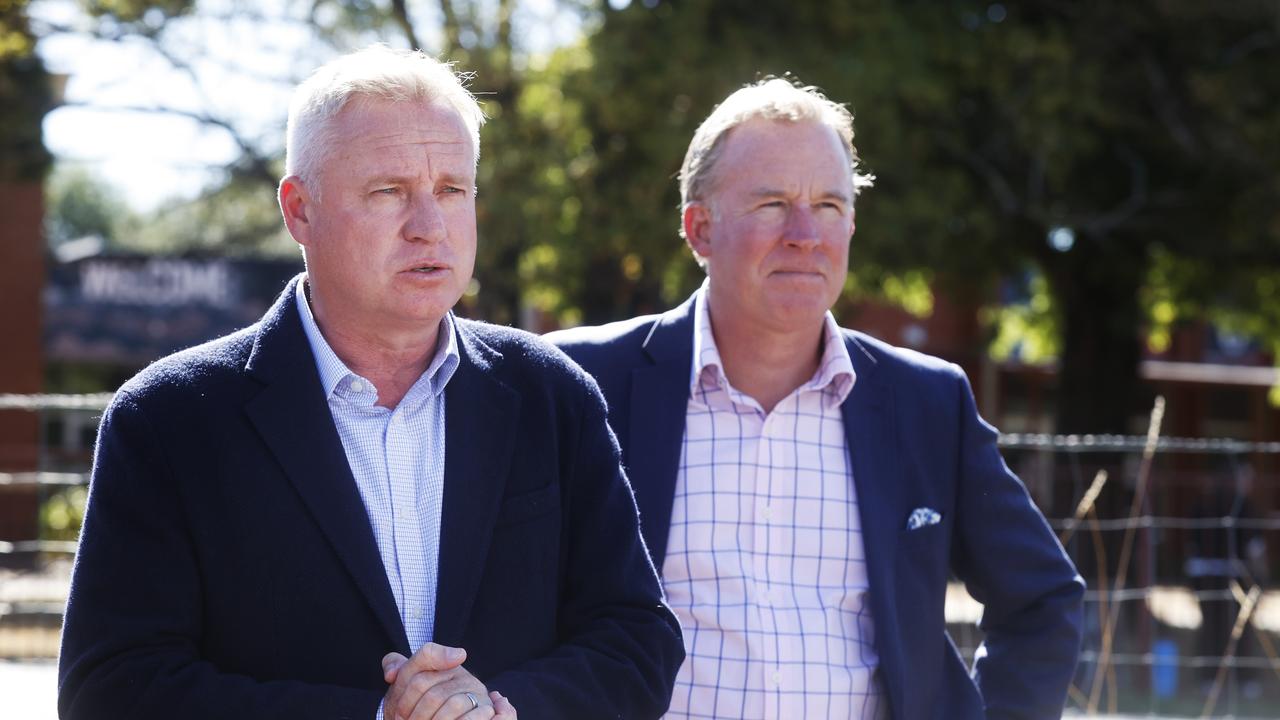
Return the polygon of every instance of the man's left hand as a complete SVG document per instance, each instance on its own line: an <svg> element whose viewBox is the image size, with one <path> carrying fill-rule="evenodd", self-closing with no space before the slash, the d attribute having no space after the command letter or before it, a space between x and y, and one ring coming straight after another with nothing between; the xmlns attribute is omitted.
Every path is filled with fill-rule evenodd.
<svg viewBox="0 0 1280 720"><path fill-rule="evenodd" d="M384 715L387 720L490 720L496 717L505 720L506 715L497 715L487 688L461 665L466 656L465 650L427 643L408 659L398 653L391 653L383 657L384 679L390 686L384 699Z"/></svg>

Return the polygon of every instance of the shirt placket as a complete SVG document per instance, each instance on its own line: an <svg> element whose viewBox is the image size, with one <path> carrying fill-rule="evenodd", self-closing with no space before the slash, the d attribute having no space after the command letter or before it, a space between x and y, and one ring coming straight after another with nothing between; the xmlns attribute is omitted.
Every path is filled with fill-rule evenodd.
<svg viewBox="0 0 1280 720"><path fill-rule="evenodd" d="M775 442L779 419L776 412L766 415L757 409L751 416L754 422L749 462L756 468L756 480L750 517L754 527L753 575L757 579L760 626L755 638L762 677L760 686L763 690L762 716L767 720L777 720L786 716L782 712L781 697L784 687L784 674L779 636L784 585L787 579L771 572L771 556L778 551L776 540L777 505L774 490L777 485L775 455L778 449Z"/></svg>
<svg viewBox="0 0 1280 720"><path fill-rule="evenodd" d="M761 433L760 464L762 469L761 510L758 517L766 530L764 544L772 558L764 572L771 582L769 607L773 642L769 645L772 667L767 669L766 686L772 691L765 718L775 719L805 716L804 640L802 633L801 607L795 593L808 587L809 579L797 576L797 557L817 551L803 543L804 535L799 526L813 521L796 515L796 497L802 492L797 486L797 439L794 432L794 418L799 409L804 388L782 400L764 422Z"/></svg>
<svg viewBox="0 0 1280 720"><path fill-rule="evenodd" d="M392 538L397 560L395 571L403 600L401 606L401 616L411 648L416 648L424 643L425 611L418 574L402 572L402 566L415 558L422 558L421 532L417 507L417 491L413 468L413 451L406 412L403 403L389 416L385 437L386 468L391 500L392 522Z"/></svg>
<svg viewBox="0 0 1280 720"><path fill-rule="evenodd" d="M442 511L443 487L439 476L433 473L423 486L415 489L416 506L418 513L418 541L421 545L424 571L421 584L423 611L423 642L434 640L434 617L438 579L441 515ZM443 395L436 393L428 397L423 404L422 413L428 420L425 424L425 438L420 439L408 438L414 454L414 468L427 468L430 458L425 454L435 447L441 454L437 467L443 472L443 455L446 451L444 440L443 409L436 403L443 403Z"/></svg>

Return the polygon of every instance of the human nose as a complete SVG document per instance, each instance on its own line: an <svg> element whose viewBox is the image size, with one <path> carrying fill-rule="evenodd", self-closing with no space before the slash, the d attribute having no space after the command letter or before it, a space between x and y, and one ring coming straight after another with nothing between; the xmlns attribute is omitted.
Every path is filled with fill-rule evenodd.
<svg viewBox="0 0 1280 720"><path fill-rule="evenodd" d="M442 239L444 235L445 224L439 203L433 195L417 196L411 205L409 214L404 225L404 231L405 239L412 242L419 241L434 241Z"/></svg>
<svg viewBox="0 0 1280 720"><path fill-rule="evenodd" d="M784 230L784 240L789 244L800 247L810 247L816 245L819 239L818 224L814 216L814 210L808 205L795 205L790 208Z"/></svg>

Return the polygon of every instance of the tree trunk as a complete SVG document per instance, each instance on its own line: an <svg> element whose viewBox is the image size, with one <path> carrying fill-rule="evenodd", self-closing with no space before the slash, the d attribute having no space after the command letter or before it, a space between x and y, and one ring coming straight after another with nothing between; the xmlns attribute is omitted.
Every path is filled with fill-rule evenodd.
<svg viewBox="0 0 1280 720"><path fill-rule="evenodd" d="M1124 434L1136 431L1129 423L1138 399L1142 320L1139 290L1144 279L1145 263L1131 248L1141 247L1114 236L1081 239L1071 250L1057 255L1052 267L1046 269L1062 323L1062 343L1057 393L1056 432L1067 434Z"/></svg>

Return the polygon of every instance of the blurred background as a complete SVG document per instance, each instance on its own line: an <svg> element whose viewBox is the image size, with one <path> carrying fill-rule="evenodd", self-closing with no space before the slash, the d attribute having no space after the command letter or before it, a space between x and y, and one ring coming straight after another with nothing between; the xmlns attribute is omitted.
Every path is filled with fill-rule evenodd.
<svg viewBox="0 0 1280 720"><path fill-rule="evenodd" d="M459 312L536 331L663 310L684 298L702 278L678 236L676 172L693 131L718 100L747 81L788 73L853 109L859 152L877 184L860 198L849 279L836 314L841 324L957 362L971 375L983 414L1001 429L1006 458L1025 480L1089 581L1089 637L1071 698L1071 712L1280 718L1280 594L1268 585L1280 569L1280 68L1280 0L1079 2L681 0L264 0L0 0L0 708L6 717L52 718L52 667L98 417L114 388L153 359L253 322L302 264L275 208L289 90L319 63L372 42L425 49L467 70L490 119L482 134L477 273ZM961 651L972 654L981 609L957 584L947 610Z"/></svg>

